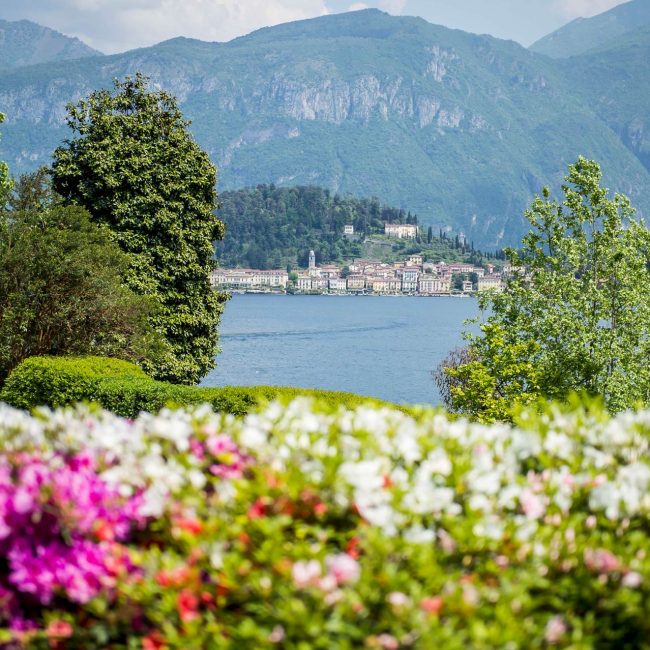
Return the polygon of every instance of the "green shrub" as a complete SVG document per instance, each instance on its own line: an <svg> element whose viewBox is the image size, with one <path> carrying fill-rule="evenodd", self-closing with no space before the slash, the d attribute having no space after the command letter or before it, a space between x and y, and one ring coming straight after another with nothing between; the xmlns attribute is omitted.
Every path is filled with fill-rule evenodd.
<svg viewBox="0 0 650 650"><path fill-rule="evenodd" d="M18 408L28 409L38 406L60 407L84 401L95 402L116 414L126 417L135 417L141 412L156 412L168 405L181 406L195 404L208 403L217 411L243 416L262 403L278 399L289 400L299 396L310 396L326 403L352 408L364 403L383 404L378 400L341 392L267 386L245 387L190 387L153 380L135 365L128 362L103 357L33 357L24 361L9 376L0 395L0 400Z"/></svg>
<svg viewBox="0 0 650 650"><path fill-rule="evenodd" d="M45 405L55 407L90 399L97 385L101 380L113 378L133 378L142 381L148 381L147 375L134 364L117 359L98 357L31 357L20 364L9 376L0 395L0 399L18 408L28 408L39 405Z"/></svg>

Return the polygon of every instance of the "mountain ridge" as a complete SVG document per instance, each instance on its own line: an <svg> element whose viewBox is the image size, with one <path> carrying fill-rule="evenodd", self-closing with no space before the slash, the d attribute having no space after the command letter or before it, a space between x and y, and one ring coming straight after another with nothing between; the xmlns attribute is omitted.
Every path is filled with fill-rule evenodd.
<svg viewBox="0 0 650 650"><path fill-rule="evenodd" d="M69 133L65 127L65 105L138 70L150 75L154 83L176 95L197 139L220 168L220 188L229 190L268 182L282 186L319 184L337 193L379 197L382 202L419 213L422 223L462 230L480 246L498 246L515 241L525 227L522 211L542 185L559 186L567 166L580 154L603 161L609 185L632 196L644 211L650 213L650 172L620 137L620 128L592 107L588 89L574 92L574 80L562 66L513 42L432 25L420 18L394 17L374 9L267 27L227 43L211 43L181 38L126 53L61 63L43 64L0 74L0 110L7 114L0 154L16 172L49 162L50 153Z"/></svg>
<svg viewBox="0 0 650 650"><path fill-rule="evenodd" d="M536 53L559 59L593 52L623 36L641 27L650 25L650 0L632 0L590 18L578 18L540 39L531 45L529 49Z"/></svg>
<svg viewBox="0 0 650 650"><path fill-rule="evenodd" d="M36 64L75 59L101 55L98 51L90 47L77 38L67 36L57 31L28 20L8 21L0 19L0 59L6 68L15 69Z"/></svg>

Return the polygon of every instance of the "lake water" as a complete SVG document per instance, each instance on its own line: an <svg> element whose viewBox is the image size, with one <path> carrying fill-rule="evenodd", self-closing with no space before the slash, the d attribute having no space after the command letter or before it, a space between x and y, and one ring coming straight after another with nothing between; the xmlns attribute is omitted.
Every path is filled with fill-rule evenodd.
<svg viewBox="0 0 650 650"><path fill-rule="evenodd" d="M400 403L439 403L439 395L430 373L450 350L462 342L463 321L478 315L478 306L474 298L453 298L257 295L236 295L227 303L220 327L222 353L217 356L217 366L203 381L203 386L238 385L280 385L347 391Z"/></svg>

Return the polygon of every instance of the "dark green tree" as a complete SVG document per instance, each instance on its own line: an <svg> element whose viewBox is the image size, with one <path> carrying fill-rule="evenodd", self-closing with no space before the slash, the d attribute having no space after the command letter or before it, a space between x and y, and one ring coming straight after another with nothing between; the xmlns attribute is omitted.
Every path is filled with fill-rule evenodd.
<svg viewBox="0 0 650 650"><path fill-rule="evenodd" d="M12 369L26 357L38 355L89 354L113 356L142 363L153 361L165 351L164 340L147 321L157 308L155 298L137 295L122 284L122 274L127 270L128 258L113 240L107 227L93 224L87 211L81 207L60 205L47 186L44 175L40 171L20 179L9 201L9 209L0 211L0 385Z"/></svg>
<svg viewBox="0 0 650 650"><path fill-rule="evenodd" d="M55 151L53 170L54 188L65 200L87 208L96 222L110 227L116 241L129 257L129 265L124 276L126 285L138 293L153 296L163 305L161 311L152 317L152 323L169 343L168 353L154 365L144 368L157 378L182 383L195 383L213 366L218 344L217 329L225 298L211 289L208 276L214 265L213 241L224 237L223 225L214 214L216 203L216 169L192 138L175 99L164 91L151 91L146 78L139 74L114 83L114 89L94 92L86 99L68 107L68 124L75 135Z"/></svg>

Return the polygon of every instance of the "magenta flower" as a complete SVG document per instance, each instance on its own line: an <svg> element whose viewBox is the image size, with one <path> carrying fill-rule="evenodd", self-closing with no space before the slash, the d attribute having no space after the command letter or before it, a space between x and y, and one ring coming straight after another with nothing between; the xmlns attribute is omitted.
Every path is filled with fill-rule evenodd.
<svg viewBox="0 0 650 650"><path fill-rule="evenodd" d="M36 453L18 453L0 459L0 552L7 560L7 573L0 576L0 619L22 629L25 618L18 604L27 597L47 606L56 595L75 603L86 603L100 593L112 578L110 546L102 543L101 539L124 539L134 525L142 521L139 511L141 495L125 498L99 476L96 460L91 453L84 452L69 456L59 454L43 457Z"/></svg>

